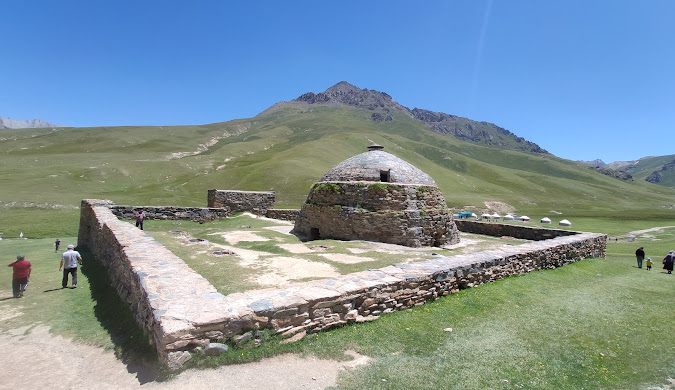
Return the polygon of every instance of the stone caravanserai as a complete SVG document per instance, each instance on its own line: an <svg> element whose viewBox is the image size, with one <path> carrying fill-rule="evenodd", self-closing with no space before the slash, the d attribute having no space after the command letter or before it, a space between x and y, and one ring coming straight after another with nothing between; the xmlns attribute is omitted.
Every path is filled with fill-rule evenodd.
<svg viewBox="0 0 675 390"><path fill-rule="evenodd" d="M434 255L428 260L400 264L275 288L243 291L225 296L181 259L143 231L122 220L132 217L135 206L122 206L106 200L84 199L81 206L78 245L103 264L117 293L129 306L137 322L157 351L159 360L171 370L177 370L190 358L218 348L222 341L235 342L257 337L261 329L270 329L283 337L296 337L352 323L375 320L382 314L409 308L467 288L535 270L555 268L591 257L605 257L607 236L603 234L453 219L441 192L431 177L415 167L375 146L369 151L347 159L330 170L312 188L302 209L274 209L275 194L271 192L208 190L208 207L143 206L149 219L184 219L202 222L224 218L234 212L249 211L261 216L296 221L294 230L310 239L327 238L373 240L415 247L448 245L459 241L459 231L501 237L506 236L525 239L528 243L461 255Z"/></svg>
<svg viewBox="0 0 675 390"><path fill-rule="evenodd" d="M415 247L424 246L442 246L459 242L459 233L443 195L432 178L421 170L394 155L383 151L381 145L371 145L368 151L347 159L333 167L313 186L295 222L294 232L310 239L328 238L350 240L368 240Z"/></svg>

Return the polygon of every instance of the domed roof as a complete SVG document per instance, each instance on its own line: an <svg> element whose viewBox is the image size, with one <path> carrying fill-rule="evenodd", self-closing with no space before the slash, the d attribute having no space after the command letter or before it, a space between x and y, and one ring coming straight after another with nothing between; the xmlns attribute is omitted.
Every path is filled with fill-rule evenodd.
<svg viewBox="0 0 675 390"><path fill-rule="evenodd" d="M407 162L393 155L383 151L381 146L377 145L370 146L369 151L352 157L345 160L338 164L327 172L320 180L321 182L332 181L366 181L387 182L405 184L427 185L436 186L435 181L428 175L419 169Z"/></svg>

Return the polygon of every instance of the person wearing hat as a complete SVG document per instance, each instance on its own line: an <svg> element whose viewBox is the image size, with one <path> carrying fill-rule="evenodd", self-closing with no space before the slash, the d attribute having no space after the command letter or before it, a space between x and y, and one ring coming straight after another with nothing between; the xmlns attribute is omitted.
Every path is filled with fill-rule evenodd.
<svg viewBox="0 0 675 390"><path fill-rule="evenodd" d="M653 263L652 259L650 258L652 257L648 257L646 263L647 270L650 271L652 267Z"/></svg>
<svg viewBox="0 0 675 390"><path fill-rule="evenodd" d="M72 274L72 288L77 288L77 267L78 263L82 266L82 258L79 252L74 250L74 245L67 245L67 251L63 253L59 269L60 272L63 266L62 288L66 288L68 281L68 274Z"/></svg>
<svg viewBox="0 0 675 390"><path fill-rule="evenodd" d="M644 247L640 247L636 250L635 255L636 255L638 268L642 268L642 264L645 257Z"/></svg>
<svg viewBox="0 0 675 390"><path fill-rule="evenodd" d="M667 270L668 272L666 273L671 274L673 270L673 266L675 259L675 253L672 249L667 256L663 259L663 269Z"/></svg>
<svg viewBox="0 0 675 390"><path fill-rule="evenodd" d="M12 283L13 297L18 298L23 297L23 293L28 283L28 281L31 271L31 263L25 260L25 255L19 254L16 261L8 265L9 267L13 267L13 278Z"/></svg>

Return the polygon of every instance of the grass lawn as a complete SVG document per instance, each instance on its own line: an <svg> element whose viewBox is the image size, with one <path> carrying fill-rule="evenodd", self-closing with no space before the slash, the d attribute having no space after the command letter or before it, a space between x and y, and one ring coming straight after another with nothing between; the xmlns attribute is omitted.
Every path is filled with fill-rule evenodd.
<svg viewBox="0 0 675 390"><path fill-rule="evenodd" d="M83 266L78 269L78 289L61 288L62 274L59 270L61 255L68 244L77 242L76 237L60 237L62 242L59 252L55 252L54 239L3 239L0 243L0 258L5 260L2 267L2 282L0 286L0 332L27 326L48 325L52 333L72 338L80 342L108 349L113 349L119 358L151 361L155 360L154 349L149 346L146 339L136 324L126 303L122 302L111 285L104 268L86 252L82 252ZM32 266L32 272L24 298L13 299L11 290L12 268L5 266L15 260L17 254L24 254ZM69 280L68 287L73 283Z"/></svg>

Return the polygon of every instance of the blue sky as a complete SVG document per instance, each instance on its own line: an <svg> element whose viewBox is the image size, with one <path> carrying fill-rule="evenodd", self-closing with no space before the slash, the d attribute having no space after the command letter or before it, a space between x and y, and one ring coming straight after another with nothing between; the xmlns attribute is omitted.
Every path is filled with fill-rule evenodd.
<svg viewBox="0 0 675 390"><path fill-rule="evenodd" d="M599 157L607 162L675 153L675 0L613 1L472 0L408 2L400 1L251 1L247 2L146 0L72 1L5 0L0 5L0 48L0 116L23 120L37 118L61 125L92 126L204 124L254 116L276 102L293 99L306 92L321 92L343 79L359 87L384 91L402 104L495 123L563 158L591 160Z"/></svg>

